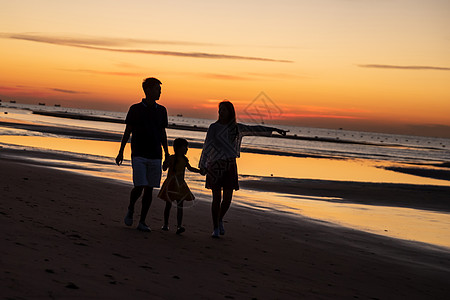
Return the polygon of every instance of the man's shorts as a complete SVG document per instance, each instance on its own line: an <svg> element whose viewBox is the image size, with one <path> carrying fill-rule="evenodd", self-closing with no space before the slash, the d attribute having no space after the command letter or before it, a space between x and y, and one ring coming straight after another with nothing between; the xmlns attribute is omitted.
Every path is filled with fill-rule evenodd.
<svg viewBox="0 0 450 300"><path fill-rule="evenodd" d="M161 164L162 160L160 159L150 159L142 157L132 157L133 181L134 186L160 187L161 176L162 174Z"/></svg>

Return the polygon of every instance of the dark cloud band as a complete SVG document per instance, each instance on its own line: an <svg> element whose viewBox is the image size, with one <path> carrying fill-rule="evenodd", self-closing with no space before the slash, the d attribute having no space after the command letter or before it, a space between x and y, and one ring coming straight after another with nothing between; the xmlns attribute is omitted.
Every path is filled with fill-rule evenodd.
<svg viewBox="0 0 450 300"><path fill-rule="evenodd" d="M58 45L74 47L95 50L124 53L141 54L170 56L196 58L211 59L219 59L242 60L254 61L275 62L290 63L293 61L287 60L282 60L267 58L233 55L198 52L184 52L174 51L154 50L132 49L126 49L114 48L110 46L125 46L131 43L136 43L140 40L126 39L118 39L116 40L109 38L103 40L99 38L86 38L56 37L44 36L37 34L12 34L2 33L0 37L5 38L21 40ZM177 42L159 42L159 43L172 44L176 44ZM142 43L152 41L145 40L141 40ZM178 41L178 45L183 43Z"/></svg>
<svg viewBox="0 0 450 300"><path fill-rule="evenodd" d="M368 68L372 68L389 69L393 69L412 70L435 70L446 71L450 71L450 68L446 67L425 66L405 66L391 65L371 64L366 64L364 65L358 65L359 67Z"/></svg>

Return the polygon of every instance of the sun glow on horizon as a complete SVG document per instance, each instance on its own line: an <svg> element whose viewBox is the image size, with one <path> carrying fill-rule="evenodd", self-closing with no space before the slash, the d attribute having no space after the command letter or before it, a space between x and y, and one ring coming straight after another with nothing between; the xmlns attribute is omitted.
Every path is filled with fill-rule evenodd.
<svg viewBox="0 0 450 300"><path fill-rule="evenodd" d="M43 102L98 109L124 111L143 96L140 84L145 77L154 76L163 81L161 103L169 109L194 117L216 116L217 102L226 99L232 101L241 115L262 120L306 126L335 127L401 131L404 126L415 125L418 134L450 135L450 87L450 61L447 50L450 46L446 30L450 24L449 18L444 12L450 10L450 3L442 0L431 0L425 4L418 0L390 2L349 2L326 0L318 2L285 0L275 3L253 1L224 3L196 1L174 5L167 3L150 4L137 1L112 4L102 0L88 4L47 1L28 1L2 3L0 45L2 70L0 74L0 99L34 103ZM247 109L262 92L271 98L273 113Z"/></svg>

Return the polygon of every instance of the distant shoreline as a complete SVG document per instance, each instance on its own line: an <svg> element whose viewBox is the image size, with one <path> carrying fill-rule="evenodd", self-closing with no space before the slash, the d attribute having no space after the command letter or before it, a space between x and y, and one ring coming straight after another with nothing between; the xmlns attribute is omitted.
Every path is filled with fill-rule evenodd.
<svg viewBox="0 0 450 300"><path fill-rule="evenodd" d="M66 112L52 112L32 110L33 114L72 119L93 121L104 122L116 123L121 124L125 124L125 120L108 117L92 116L74 113ZM315 141L333 143L346 144L365 145L385 147L398 147L402 145L389 144L389 145L384 144L382 145L376 143L353 141L336 138L313 137L309 137L293 135L285 135L287 136L275 135L271 136L272 138L291 139L309 141ZM202 132L207 132L208 128L204 127L199 127L195 125L191 126L187 125L182 125L173 123L169 123L168 126L169 129L180 130L195 131Z"/></svg>
<svg viewBox="0 0 450 300"><path fill-rule="evenodd" d="M96 130L65 127L59 127L55 126L13 122L4 121L0 121L0 126L46 133L82 138L107 141L120 142L123 133L118 133ZM274 155L286 156L304 158L322 158L345 159L345 157L327 155L298 153L280 150L255 148L243 146L241 148L241 152L248 153ZM195 127L180 125L169 125L169 129L182 130L197 130L198 132L201 127ZM203 142L189 141L190 148L194 148L201 149L203 146ZM312 140L319 142L323 142L325 140L318 138L319 139L305 138L299 138L297 139ZM272 138L286 138L281 136L272 136ZM337 143L341 143L345 142L341 140L333 142ZM358 144L349 141L345 143ZM169 140L169 145L172 145L172 141ZM386 147L387 145L377 145Z"/></svg>

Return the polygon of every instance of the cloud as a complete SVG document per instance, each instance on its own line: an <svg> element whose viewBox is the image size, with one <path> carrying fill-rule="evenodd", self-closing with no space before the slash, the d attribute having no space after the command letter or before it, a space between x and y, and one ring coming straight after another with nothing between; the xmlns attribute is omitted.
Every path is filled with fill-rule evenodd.
<svg viewBox="0 0 450 300"><path fill-rule="evenodd" d="M180 41L168 41L144 39L121 38L101 37L97 37L82 35L76 36L78 37L52 36L42 35L38 33L0 33L0 37L5 38L15 39L46 43L62 45L84 45L91 46L114 47L124 47L134 45L140 45L144 44L159 45L198 46L220 46L215 44Z"/></svg>
<svg viewBox="0 0 450 300"><path fill-rule="evenodd" d="M394 69L413 70L433 70L446 71L450 71L450 68L446 67L425 66L405 66L391 65L371 64L365 64L363 65L358 65L359 67L366 68L371 68L390 69Z"/></svg>
<svg viewBox="0 0 450 300"><path fill-rule="evenodd" d="M228 80L250 80L251 78L240 76L230 75L224 74L206 73L201 73L197 75L203 78L211 79Z"/></svg>
<svg viewBox="0 0 450 300"><path fill-rule="evenodd" d="M66 46L95 50L112 52L138 54L170 56L195 58L212 59L246 60L251 61L277 62L290 63L293 61L267 58L246 56L198 52L184 52L176 51L154 50L137 49L129 48L127 49L115 48L121 46L128 46L132 44L145 43L159 43L157 41L130 39L93 38L59 37L46 36L35 33L11 34L1 32L0 37L4 38L51 44L55 45ZM206 44L201 44L181 42L159 41L160 44L169 45L204 45Z"/></svg>
<svg viewBox="0 0 450 300"><path fill-rule="evenodd" d="M314 118L335 119L347 119L360 120L367 119L361 116L341 115L327 114L323 114L315 113L317 114L311 113L283 113L280 118L281 119L291 119L310 118Z"/></svg>
<svg viewBox="0 0 450 300"><path fill-rule="evenodd" d="M64 71L77 72L86 73L99 75L103 75L122 76L131 76L135 77L142 76L144 75L141 73L128 72L110 71L101 71L85 69L72 69L74 70L68 69L60 69Z"/></svg>
<svg viewBox="0 0 450 300"><path fill-rule="evenodd" d="M4 86L0 86L0 91L17 91L21 89L18 87L12 87Z"/></svg>
<svg viewBox="0 0 450 300"><path fill-rule="evenodd" d="M9 92L14 92L20 94L27 94L34 95L32 94L41 95L48 95L50 90L51 91L60 93L71 94L86 94L86 92L80 91L72 90L57 88L44 87L32 86L20 85L17 85L13 86L0 86L0 91Z"/></svg>
<svg viewBox="0 0 450 300"><path fill-rule="evenodd" d="M247 74L247 75L260 78L280 79L284 80L285 79L309 79L309 77L305 76L298 75L294 74L282 73L254 73L250 72L245 74Z"/></svg>
<svg viewBox="0 0 450 300"><path fill-rule="evenodd" d="M49 88L50 90L63 93L72 94L84 94L84 92L75 91L73 90L69 90L57 88Z"/></svg>

